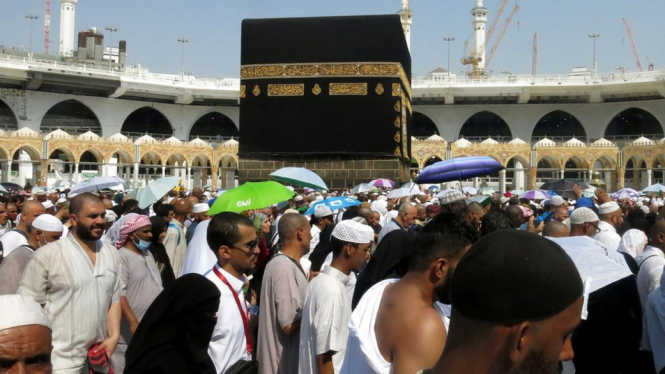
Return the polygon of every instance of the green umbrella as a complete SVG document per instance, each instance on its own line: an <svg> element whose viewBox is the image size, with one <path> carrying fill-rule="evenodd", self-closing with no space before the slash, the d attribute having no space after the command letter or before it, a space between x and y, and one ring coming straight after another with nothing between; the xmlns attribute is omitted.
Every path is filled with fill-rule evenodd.
<svg viewBox="0 0 665 374"><path fill-rule="evenodd" d="M277 203L291 199L295 193L279 183L272 181L265 181L263 182L248 182L238 187L228 190L221 196L217 198L208 212L208 216L227 211L239 213L251 209L261 209Z"/></svg>
<svg viewBox="0 0 665 374"><path fill-rule="evenodd" d="M136 195L136 199L139 203L139 208L144 209L160 199L170 191L177 186L181 179L180 177L173 176L158 179L153 181L143 188L139 190Z"/></svg>

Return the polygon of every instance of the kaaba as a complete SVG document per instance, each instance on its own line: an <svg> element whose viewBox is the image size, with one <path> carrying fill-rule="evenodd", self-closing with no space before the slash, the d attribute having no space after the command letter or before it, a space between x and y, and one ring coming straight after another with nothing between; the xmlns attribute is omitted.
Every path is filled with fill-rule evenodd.
<svg viewBox="0 0 665 374"><path fill-rule="evenodd" d="M399 15L372 16L328 17L244 20L242 24L241 55L239 178L241 182L269 179L270 172L285 166L305 167L318 173L331 188L343 188L376 178L387 178L404 182L409 179L408 169L410 164L411 89L410 84L411 62Z"/></svg>

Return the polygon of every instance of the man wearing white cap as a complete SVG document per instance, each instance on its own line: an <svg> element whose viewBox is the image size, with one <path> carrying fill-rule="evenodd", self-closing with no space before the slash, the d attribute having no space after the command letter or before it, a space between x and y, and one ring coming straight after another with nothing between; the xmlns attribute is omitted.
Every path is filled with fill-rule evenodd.
<svg viewBox="0 0 665 374"><path fill-rule="evenodd" d="M45 214L51 214L51 215L55 214L55 205L49 200L45 200L47 201L42 202L42 206L43 205L45 210Z"/></svg>
<svg viewBox="0 0 665 374"><path fill-rule="evenodd" d="M585 207L579 207L573 211L573 212L570 216L570 236L588 236L592 238L599 232L599 218L593 210Z"/></svg>
<svg viewBox="0 0 665 374"><path fill-rule="evenodd" d="M309 253L305 254L302 258L308 259L310 255L316 246L320 241L320 234L323 229L328 225L333 224L333 212L326 204L321 204L316 206L314 214L314 218L311 222L312 226L310 230L311 235L310 248Z"/></svg>
<svg viewBox="0 0 665 374"><path fill-rule="evenodd" d="M198 203L194 205L192 213L192 223L188 226L185 237L188 245L191 241L195 233L195 230L200 223L211 218L211 216L208 216L207 213L210 207L207 203Z"/></svg>
<svg viewBox="0 0 665 374"><path fill-rule="evenodd" d="M1 363L0 370L4 373L39 373L48 374L52 373L51 358L52 344L51 337L52 333L50 323L41 306L33 300L27 297L19 295L2 295L0 299L0 353Z"/></svg>
<svg viewBox="0 0 665 374"><path fill-rule="evenodd" d="M40 202L33 200L29 201L26 201L20 215L20 220L16 228L4 234L0 239L1 240L5 258L11 251L20 246L27 244L27 229L37 217L45 212L44 207Z"/></svg>
<svg viewBox="0 0 665 374"><path fill-rule="evenodd" d="M331 243L333 258L331 265L325 268L309 285L303 308L300 335L299 374L340 372L343 363L348 333L348 325L351 315L351 306L346 287L351 272L358 272L369 258L371 246L371 236L366 235L365 225L351 220L345 220L336 225L331 236Z"/></svg>
<svg viewBox="0 0 665 374"><path fill-rule="evenodd" d="M35 250L48 243L58 240L62 236L63 225L57 218L51 215L39 215L27 229L28 243L19 247L14 250L5 258L0 266L0 295L9 294L15 294L18 288L23 272Z"/></svg>
<svg viewBox="0 0 665 374"><path fill-rule="evenodd" d="M594 238L608 247L615 250L618 250L621 240L621 236L617 233L617 229L623 224L623 218L621 209L617 203L613 201L604 203L599 206L599 217L600 221L598 227L600 231Z"/></svg>

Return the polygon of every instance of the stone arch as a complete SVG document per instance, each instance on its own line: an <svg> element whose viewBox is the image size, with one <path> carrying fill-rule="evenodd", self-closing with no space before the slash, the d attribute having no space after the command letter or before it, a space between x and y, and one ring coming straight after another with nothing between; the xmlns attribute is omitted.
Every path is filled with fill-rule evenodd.
<svg viewBox="0 0 665 374"><path fill-rule="evenodd" d="M626 162L625 173L625 177L624 182L626 187L630 187L635 189L639 191L647 187L648 182L647 169L647 160L639 156L633 156Z"/></svg>
<svg viewBox="0 0 665 374"><path fill-rule="evenodd" d="M664 133L662 125L654 115L647 111L636 107L633 107L616 114L607 126L604 133L604 137L609 139L633 136L640 136L644 135L651 138L655 138L659 139L663 137Z"/></svg>
<svg viewBox="0 0 665 374"><path fill-rule="evenodd" d="M5 161L9 160L10 158L10 154L8 150L2 145L0 145L0 160Z"/></svg>
<svg viewBox="0 0 665 374"><path fill-rule="evenodd" d="M589 168L588 162L585 158L578 156L572 156L564 163L564 178L569 179L584 180Z"/></svg>
<svg viewBox="0 0 665 374"><path fill-rule="evenodd" d="M482 111L473 115L465 121L459 133L459 138L463 137L472 140L481 140L490 137L494 138L496 140L508 140L512 139L512 132L505 120L495 113L488 111Z"/></svg>
<svg viewBox="0 0 665 374"><path fill-rule="evenodd" d="M2 100L0 100L0 129L7 131L13 131L18 130L18 118L14 112L9 105Z"/></svg>
<svg viewBox="0 0 665 374"><path fill-rule="evenodd" d="M159 139L167 138L173 135L174 131L173 126L164 114L158 110L150 106L146 106L137 109L128 115L123 124L121 130L122 134L129 137L139 137L147 133L154 138Z"/></svg>
<svg viewBox="0 0 665 374"><path fill-rule="evenodd" d="M102 164L104 160L103 155L99 151L93 150L85 150L79 157L79 171L82 173L86 171L97 171L99 176L101 173L100 164Z"/></svg>
<svg viewBox="0 0 665 374"><path fill-rule="evenodd" d="M238 126L227 116L219 112L210 112L200 117L193 125L189 133L189 139L190 141L198 137L207 141L222 141L231 138L238 139L240 134Z"/></svg>
<svg viewBox="0 0 665 374"><path fill-rule="evenodd" d="M74 169L73 165L76 161L76 157L69 149L62 147L52 150L48 158L48 166L49 172L68 173L73 173Z"/></svg>
<svg viewBox="0 0 665 374"><path fill-rule="evenodd" d="M436 155L432 155L425 159L423 159L423 168L424 168L442 160L443 159Z"/></svg>
<svg viewBox="0 0 665 374"><path fill-rule="evenodd" d="M580 121L570 113L560 110L555 110L542 117L536 124L532 132L532 141L536 141L545 137L547 137L555 141L566 141L574 137L582 141L586 141L586 132Z"/></svg>
<svg viewBox="0 0 665 374"><path fill-rule="evenodd" d="M658 183L665 184L665 154L660 154L654 158L651 164L652 174L652 184Z"/></svg>
<svg viewBox="0 0 665 374"><path fill-rule="evenodd" d="M110 163L110 158L116 158L118 164L134 165L133 164L134 162L133 157L130 153L124 150L120 149L116 149L107 154L109 155L108 156L105 161Z"/></svg>
<svg viewBox="0 0 665 374"><path fill-rule="evenodd" d="M527 158L522 155L516 154L507 158L505 163L506 169L506 181L511 188L521 190L525 190L528 184L528 177L529 163Z"/></svg>
<svg viewBox="0 0 665 374"><path fill-rule="evenodd" d="M212 180L215 176L212 175L212 166L210 158L204 154L198 154L193 158L192 163L192 169L193 187L202 187L207 185L212 184Z"/></svg>
<svg viewBox="0 0 665 374"><path fill-rule="evenodd" d="M20 186L29 183L35 186L39 185L39 174L40 152L30 145L26 144L16 148L13 152L11 170L13 172L17 172L17 178L12 178L12 182L18 183Z"/></svg>
<svg viewBox="0 0 665 374"><path fill-rule="evenodd" d="M235 187L236 176L239 163L237 156L229 154L223 154L219 159L217 163L218 167L218 180L222 182L218 184L221 188L225 188L227 189Z"/></svg>
<svg viewBox="0 0 665 374"><path fill-rule="evenodd" d="M40 132L45 133L51 132L59 128L70 134L82 134L90 130L101 137L102 133L101 124L96 114L88 106L77 100L69 99L60 102L54 105L47 111L42 120L40 126Z"/></svg>
<svg viewBox="0 0 665 374"><path fill-rule="evenodd" d="M550 155L546 155L538 159L536 178L537 178L537 182L541 183L547 180L552 179L560 179L560 164L558 160L554 157Z"/></svg>
<svg viewBox="0 0 665 374"><path fill-rule="evenodd" d="M426 115L419 112L413 111L412 117L411 136L418 138L423 138L431 136L435 134L439 134L438 128L432 119Z"/></svg>
<svg viewBox="0 0 665 374"><path fill-rule="evenodd" d="M153 151L145 151L141 156L139 163L139 179L143 179L146 185L150 180L155 179L161 178L162 169L163 161L161 156L157 153Z"/></svg>

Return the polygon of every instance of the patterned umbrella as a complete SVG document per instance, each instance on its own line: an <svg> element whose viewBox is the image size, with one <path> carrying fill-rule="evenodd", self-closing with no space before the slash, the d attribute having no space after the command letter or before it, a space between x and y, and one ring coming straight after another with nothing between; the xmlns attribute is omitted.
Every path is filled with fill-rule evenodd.
<svg viewBox="0 0 665 374"><path fill-rule="evenodd" d="M351 197L342 196L340 197L330 197L324 200L312 204L309 208L305 213L305 215L309 215L314 214L317 206L323 204L329 207L333 211L344 208L348 207L362 204L360 201Z"/></svg>
<svg viewBox="0 0 665 374"><path fill-rule="evenodd" d="M531 190L526 192L518 196L531 200L541 200L550 199L551 197L546 191L540 190Z"/></svg>
<svg viewBox="0 0 665 374"><path fill-rule="evenodd" d="M611 195L611 198L615 200L630 199L634 200L641 196L641 193L631 188L625 188L618 191Z"/></svg>
<svg viewBox="0 0 665 374"><path fill-rule="evenodd" d="M440 183L458 180L464 180L478 176L488 175L506 168L500 162L489 156L477 156L475 157L459 157L448 160L438 162L424 168L416 180L417 183Z"/></svg>
<svg viewBox="0 0 665 374"><path fill-rule="evenodd" d="M395 182L389 179L386 179L382 178L380 179L376 179L369 182L369 184L375 187L391 188L395 186L396 184Z"/></svg>

